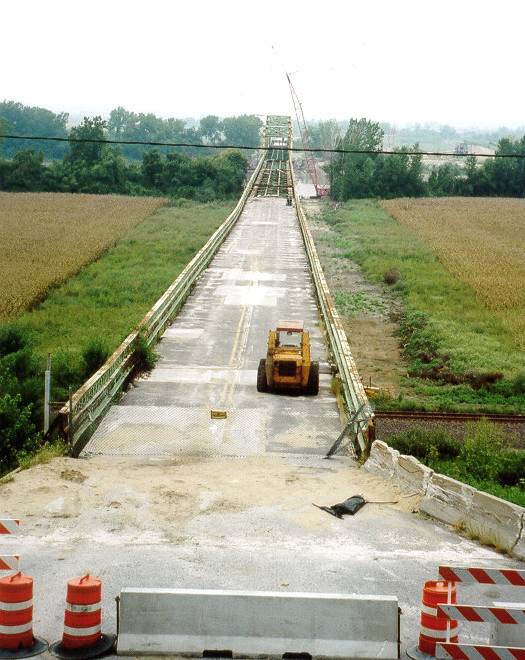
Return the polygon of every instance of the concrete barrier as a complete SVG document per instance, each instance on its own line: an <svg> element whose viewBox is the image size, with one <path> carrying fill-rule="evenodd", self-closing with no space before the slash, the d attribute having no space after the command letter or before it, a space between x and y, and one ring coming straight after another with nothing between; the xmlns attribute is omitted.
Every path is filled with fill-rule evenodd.
<svg viewBox="0 0 525 660"><path fill-rule="evenodd" d="M412 495L417 494L421 496L419 511L443 522L464 530L484 543L505 551L520 559L525 559L525 512L524 508L478 490L470 486L441 474L435 473L412 456L402 455L384 442L377 440L372 444L369 460L363 466L366 471L393 481L397 484L402 492Z"/></svg>
<svg viewBox="0 0 525 660"><path fill-rule="evenodd" d="M451 525L459 527L464 526L467 521L473 498L476 491L475 489L463 483L438 473L434 473L430 480L424 497L420 505L420 511L436 519Z"/></svg>
<svg viewBox="0 0 525 660"><path fill-rule="evenodd" d="M469 510L469 516L467 526L467 530L483 542L493 545L508 552L512 551L520 537L522 526L523 508L517 505L480 491L475 491L471 506Z"/></svg>
<svg viewBox="0 0 525 660"><path fill-rule="evenodd" d="M364 465L364 469L369 472L376 474L385 478L392 478L396 475L398 458L400 454L397 450L393 449L382 441L376 440L372 445L370 455L368 459Z"/></svg>
<svg viewBox="0 0 525 660"><path fill-rule="evenodd" d="M127 588L122 590L120 597L120 614L117 653L121 655L152 654L158 655L179 654L202 656L204 651L229 651L235 656L281 656L286 653L294 654L305 653L314 657L353 658L399 658L399 611L397 597L332 594Z"/></svg>
<svg viewBox="0 0 525 660"><path fill-rule="evenodd" d="M413 456L399 455L397 461L397 468L396 472L399 486L401 490L419 494L426 493L431 478L434 473L433 470L424 465Z"/></svg>

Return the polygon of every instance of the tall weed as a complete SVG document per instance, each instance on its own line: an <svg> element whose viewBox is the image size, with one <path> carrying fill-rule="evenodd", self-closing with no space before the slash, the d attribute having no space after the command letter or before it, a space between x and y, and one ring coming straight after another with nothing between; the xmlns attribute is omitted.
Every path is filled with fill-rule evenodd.
<svg viewBox="0 0 525 660"><path fill-rule="evenodd" d="M460 459L463 464L463 469L465 474L477 480L496 480L502 463L502 450L504 446L504 438L502 429L484 418L477 423L467 423L464 442L460 455Z"/></svg>

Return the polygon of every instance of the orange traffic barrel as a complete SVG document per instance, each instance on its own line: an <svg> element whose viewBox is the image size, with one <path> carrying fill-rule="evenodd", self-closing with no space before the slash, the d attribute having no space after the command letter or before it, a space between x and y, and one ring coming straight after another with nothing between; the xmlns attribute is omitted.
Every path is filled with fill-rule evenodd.
<svg viewBox="0 0 525 660"><path fill-rule="evenodd" d="M458 643L458 625L457 621L438 618L437 608L438 604L456 604L456 584L444 581L426 581L423 590L420 620L420 629L419 642L416 648L407 651L408 656L416 660L421 660L435 657L437 643L449 641L453 643Z"/></svg>
<svg viewBox="0 0 525 660"><path fill-rule="evenodd" d="M102 620L102 582L98 579L88 574L81 577L76 577L68 581L64 622L64 630L62 640L53 644L49 650L57 657L67 659L71 658L80 659L98 657L111 650L115 640L114 636L104 635L101 630Z"/></svg>
<svg viewBox="0 0 525 660"><path fill-rule="evenodd" d="M19 572L13 575L0 579L0 658L19 658L28 657L40 654L48 649L48 644L44 640L36 639L33 634L33 578Z"/></svg>

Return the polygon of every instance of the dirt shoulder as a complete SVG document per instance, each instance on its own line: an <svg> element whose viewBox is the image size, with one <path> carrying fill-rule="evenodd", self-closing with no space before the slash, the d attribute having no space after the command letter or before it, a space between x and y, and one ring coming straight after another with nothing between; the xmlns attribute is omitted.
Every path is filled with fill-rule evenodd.
<svg viewBox="0 0 525 660"><path fill-rule="evenodd" d="M337 234L329 226L318 219L322 204L317 200L304 200L303 205L307 215L309 224L330 290L335 299L339 311L341 315L352 353L365 386L371 384L388 392L394 397L400 393L400 378L406 371L400 354L399 341L396 335L397 325L390 320L391 313L396 311L396 303L381 287L366 281L358 265L346 257L337 245Z"/></svg>
<svg viewBox="0 0 525 660"><path fill-rule="evenodd" d="M79 542L89 539L105 544L136 541L171 542L191 541L191 527L194 522L215 514L242 514L259 508L278 507L280 514L307 533L314 533L332 524L333 518L312 506L312 502L324 505L333 504L355 494L361 494L368 500L399 500L399 504L387 506L402 511L412 511L414 500L400 497L397 487L352 466L347 459L297 461L276 455L247 457L242 459L220 457L214 458L184 457L166 460L99 457L87 459L58 458L15 475L11 482L0 484L1 514L20 518L23 522L24 536L35 534L41 539L49 536L52 542ZM376 506L371 515L384 516L384 506ZM208 529L210 536L220 536L220 529Z"/></svg>

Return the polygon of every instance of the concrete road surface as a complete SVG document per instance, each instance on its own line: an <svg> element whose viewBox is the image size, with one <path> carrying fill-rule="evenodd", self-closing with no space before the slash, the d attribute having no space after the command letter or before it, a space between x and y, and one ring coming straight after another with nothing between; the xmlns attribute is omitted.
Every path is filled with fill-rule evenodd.
<svg viewBox="0 0 525 660"><path fill-rule="evenodd" d="M397 595L402 609L402 648L417 641L420 596L424 581L435 578L439 563L493 566L520 565L412 512L415 502L400 495L395 485L363 472L349 457L321 458L342 428L328 373L323 375L318 397L284 396L256 393L256 367L265 353L267 330L282 318L301 318L312 333L314 355L324 362L326 355L306 260L294 212L282 199L255 199L249 202L240 220L159 345L160 362L150 376L139 381L108 414L79 460L63 458L21 473L0 488L0 517L21 517L23 524L20 537L0 538L0 554L20 553L24 570L35 577L35 632L55 641L61 634L66 579L90 570L104 580L105 630L115 630L114 598L122 587L217 588ZM393 500L398 504L368 504L355 517L337 520L311 504L332 504L360 492L370 501ZM482 602L516 600L516 593L499 587L461 588L465 598ZM228 418L211 420L211 409L226 410Z"/></svg>

